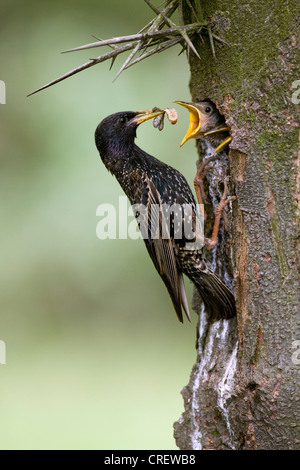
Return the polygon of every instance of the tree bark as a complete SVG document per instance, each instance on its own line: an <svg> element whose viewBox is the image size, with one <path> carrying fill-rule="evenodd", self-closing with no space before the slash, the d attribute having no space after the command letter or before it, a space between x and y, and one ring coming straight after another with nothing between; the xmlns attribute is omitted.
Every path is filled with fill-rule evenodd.
<svg viewBox="0 0 300 470"><path fill-rule="evenodd" d="M299 1L220 0L194 0L193 5L199 21L210 19L213 33L225 40L227 44L214 40L216 56L214 60L208 37L195 43L202 60L191 53L189 61L191 70L190 88L192 100L209 98L216 103L231 129L232 138L227 164L225 152L207 176L207 191L213 208L219 196L217 170L221 168L230 174L230 190L237 198L226 211L216 250L210 256L216 270L228 284L233 284L237 308L237 318L208 325L200 298L194 293L194 308L199 314L197 348L197 361L192 370L189 384L183 390L185 410L174 426L176 443L180 449L300 449L299 420L299 395L296 387L299 382L299 306L300 238L299 234L300 200L299 102L295 89L295 81L300 79L297 43L299 39ZM187 2L184 9L186 24L196 20ZM197 145L201 159L209 152L205 143L198 141Z"/></svg>

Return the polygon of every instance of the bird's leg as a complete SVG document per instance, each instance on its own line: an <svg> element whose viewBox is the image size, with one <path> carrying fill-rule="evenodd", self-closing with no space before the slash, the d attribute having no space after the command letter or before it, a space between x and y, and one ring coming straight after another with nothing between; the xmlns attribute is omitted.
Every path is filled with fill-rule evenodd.
<svg viewBox="0 0 300 470"><path fill-rule="evenodd" d="M228 178L225 178L224 183L224 189L223 194L219 203L216 210L214 223L213 228L211 239L205 238L205 248L210 249L214 248L217 242L217 238L220 224L220 222L223 210L227 203L237 198L234 196L228 196L228 188L227 184Z"/></svg>
<svg viewBox="0 0 300 470"><path fill-rule="evenodd" d="M213 155L201 163L198 159L196 163L197 168L197 172L195 177L194 180L194 186L198 202L198 204L203 206L205 202L207 202L204 190L203 184L203 180L207 170L210 168L208 164L212 161L216 160L218 157L218 155Z"/></svg>
<svg viewBox="0 0 300 470"><path fill-rule="evenodd" d="M198 202L201 206L206 201L207 203L203 185L203 180L207 170L209 168L208 164L213 161L215 161L218 157L217 153L221 150L228 145L231 140L231 136L226 137L221 143L215 150L213 155L201 163L197 159L197 171L196 175L194 179L194 186ZM211 131L207 132L203 135L205 136L219 132L229 131L229 129L227 126Z"/></svg>
<svg viewBox="0 0 300 470"><path fill-rule="evenodd" d="M205 212L204 206L204 202L207 202L203 184L203 180L207 170L210 168L209 163L219 158L218 152L228 145L231 140L231 136L229 136L222 141L220 145L216 149L214 154L201 163L197 159L197 171L196 175L194 179L194 186L198 202L199 205L204 214L204 222L207 216ZM213 228L211 239L205 238L205 245L207 249L211 249L216 246L219 228L223 210L227 203L235 199L235 196L228 196L227 178L225 178L224 183L224 189L223 194L219 203L216 210L215 218ZM228 128L222 128L215 131L207 132L206 135L230 129Z"/></svg>

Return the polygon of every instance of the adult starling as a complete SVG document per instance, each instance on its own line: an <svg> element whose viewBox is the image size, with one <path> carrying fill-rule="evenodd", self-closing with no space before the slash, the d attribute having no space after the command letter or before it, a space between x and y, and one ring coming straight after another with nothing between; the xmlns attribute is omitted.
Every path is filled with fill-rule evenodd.
<svg viewBox="0 0 300 470"><path fill-rule="evenodd" d="M139 124L160 114L149 112L133 112L129 111L116 113L105 118L98 126L95 132L95 143L105 166L116 178L133 205L137 204L147 208L145 215L149 229L143 237L148 252L169 293L179 320L183 322L182 307L190 321L190 316L183 278L183 273L192 281L197 288L206 307L209 321L216 321L220 319L229 319L235 315L235 301L232 293L210 269L205 260L202 249L191 249L191 239L185 235L185 230L179 238L180 225L187 226L197 223L197 214L195 201L187 181L180 172L148 154L135 144L136 131ZM162 231L166 222L164 215L165 205L183 209L174 215L171 223L165 229L169 236L162 236ZM152 229L155 224L152 207L159 208L159 228L158 237L154 236ZM185 207L190 207L189 215L187 217ZM136 216L141 222L140 214L136 212Z"/></svg>
<svg viewBox="0 0 300 470"><path fill-rule="evenodd" d="M215 149L214 154L201 163L197 160L197 172L194 181L194 187L199 205L204 205L205 197L203 186L203 180L209 163L215 160L219 157L218 152L227 146L231 140L229 133L230 129L226 126L224 118L219 112L214 103L209 100L201 100L194 102L174 101L189 110L189 127L187 132L181 143L181 146L190 139L206 138ZM224 192L216 210L215 219L211 238L206 240L206 248L211 249L216 245L219 227L223 209L228 202L236 198L233 196L228 196L227 178L224 181Z"/></svg>

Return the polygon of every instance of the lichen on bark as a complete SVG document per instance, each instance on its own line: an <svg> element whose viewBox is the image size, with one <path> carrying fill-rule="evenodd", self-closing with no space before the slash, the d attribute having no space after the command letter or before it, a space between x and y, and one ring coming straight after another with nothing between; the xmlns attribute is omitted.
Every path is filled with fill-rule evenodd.
<svg viewBox="0 0 300 470"><path fill-rule="evenodd" d="M299 365L292 360L293 346L299 338L299 219L299 106L292 102L293 82L300 78L300 72L296 39L299 35L299 3L293 0L281 1L197 1L193 2L205 21L209 19L214 32L228 43L215 45L216 59L212 56L209 40L196 43L201 59L190 54L191 81L190 86L192 100L209 98L216 103L231 129L232 139L229 155L229 168L232 190L236 196L226 229L220 239L221 244L216 253L218 270L225 263L227 271L231 271L237 306L237 319L225 324L205 326L200 299L195 296L194 305L199 315L198 335L200 339L197 362L192 370L190 382L183 390L185 411L175 426L175 440L181 449L298 449L300 444L299 427L299 400L297 386L299 379ZM229 390L221 405L218 391L226 373L230 380ZM190 21L191 10L185 5L186 21ZM207 188L214 182L211 178Z"/></svg>

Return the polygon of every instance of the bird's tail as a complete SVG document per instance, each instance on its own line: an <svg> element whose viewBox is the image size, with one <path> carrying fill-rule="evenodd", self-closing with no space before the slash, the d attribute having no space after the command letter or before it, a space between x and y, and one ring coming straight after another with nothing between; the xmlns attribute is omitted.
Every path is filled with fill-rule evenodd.
<svg viewBox="0 0 300 470"><path fill-rule="evenodd" d="M222 281L213 273L207 269L204 271L198 271L190 277L197 288L205 305L209 321L214 322L223 319L230 319L236 315L235 299L232 293Z"/></svg>

